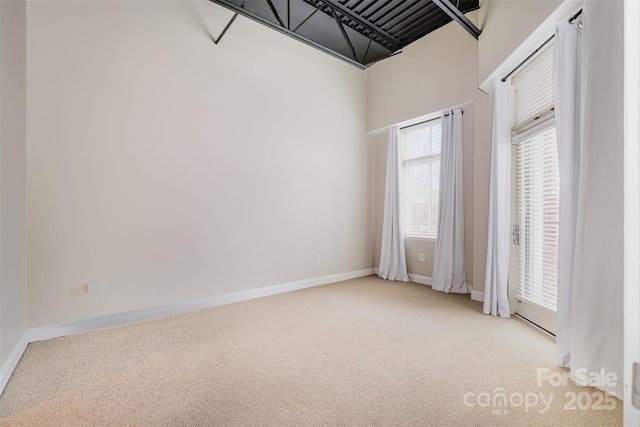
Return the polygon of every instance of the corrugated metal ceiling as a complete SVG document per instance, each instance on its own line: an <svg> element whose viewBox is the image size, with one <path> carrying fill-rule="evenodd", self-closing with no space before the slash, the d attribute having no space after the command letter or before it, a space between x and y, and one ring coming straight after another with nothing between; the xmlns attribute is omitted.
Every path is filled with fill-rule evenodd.
<svg viewBox="0 0 640 427"><path fill-rule="evenodd" d="M457 0L452 3L448 0L210 0L240 14L255 20L357 66L363 68L392 55L411 43L455 19L477 38L480 31L462 15L479 7L479 0Z"/></svg>

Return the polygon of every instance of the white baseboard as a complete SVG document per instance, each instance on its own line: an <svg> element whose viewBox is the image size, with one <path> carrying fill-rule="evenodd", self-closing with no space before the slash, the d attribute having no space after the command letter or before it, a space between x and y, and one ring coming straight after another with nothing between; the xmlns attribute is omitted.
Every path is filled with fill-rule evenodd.
<svg viewBox="0 0 640 427"><path fill-rule="evenodd" d="M5 362L0 368L0 396L5 388L12 374L19 362L27 347L29 343L27 338L27 334L25 333L13 349L8 358Z"/></svg>
<svg viewBox="0 0 640 427"><path fill-rule="evenodd" d="M483 302L484 300L484 292L480 291L471 291L471 299L475 301Z"/></svg>
<svg viewBox="0 0 640 427"><path fill-rule="evenodd" d="M431 277L414 274L409 273L409 277L411 282L427 285L431 286L432 282L432 278Z"/></svg>
<svg viewBox="0 0 640 427"><path fill-rule="evenodd" d="M409 273L409 278L411 282L422 284L430 286L432 285L432 277L420 275ZM468 293L471 294L471 299L474 299L473 296L474 293L472 285L468 285ZM378 274L380 269L376 267L373 270L373 274ZM481 298L482 298L482 292L478 292ZM482 302L482 299L478 300Z"/></svg>
<svg viewBox="0 0 640 427"><path fill-rule="evenodd" d="M430 286L432 282L432 278L431 277L414 274L409 273L409 278L411 282L428 285ZM379 273L379 269L380 268L377 267L373 268L373 274L378 275Z"/></svg>
<svg viewBox="0 0 640 427"><path fill-rule="evenodd" d="M374 268L354 271L259 288L219 295L188 302L103 316L71 322L28 329L0 369L0 395L3 391L7 383L29 343L127 324L185 313L192 311L289 292L371 275L374 274Z"/></svg>

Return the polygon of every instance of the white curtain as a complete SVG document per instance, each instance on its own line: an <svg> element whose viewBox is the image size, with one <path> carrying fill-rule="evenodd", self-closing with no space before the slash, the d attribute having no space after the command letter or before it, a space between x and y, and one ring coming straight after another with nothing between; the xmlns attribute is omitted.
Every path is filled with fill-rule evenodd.
<svg viewBox="0 0 640 427"><path fill-rule="evenodd" d="M438 232L432 278L432 289L449 293L468 293L466 278L464 250L464 223L463 190L462 125L462 112L459 108L451 111L443 112L441 117L442 129L440 179L439 205L438 214Z"/></svg>
<svg viewBox="0 0 640 427"><path fill-rule="evenodd" d="M602 384L597 387L623 397L623 213L623 117L623 24L623 2L595 0L586 2L583 13L582 136L582 149L576 247L571 322L570 364L572 374L581 369L597 373L602 369L617 374L616 383Z"/></svg>
<svg viewBox="0 0 640 427"><path fill-rule="evenodd" d="M393 126L389 131L385 193L384 217L379 272L379 277L389 280L409 282L407 269L403 234L402 230L400 173L401 169L398 142L398 126Z"/></svg>
<svg viewBox="0 0 640 427"><path fill-rule="evenodd" d="M556 338L559 366L570 367L571 322L576 235L580 178L581 146L581 119L582 33L580 29L582 17L580 17L572 24L566 18L558 24L555 37L554 66L554 97L560 180L560 187L557 290L557 315Z"/></svg>
<svg viewBox="0 0 640 427"><path fill-rule="evenodd" d="M510 317L510 311L508 297L508 282L510 235L511 201L511 98L510 93L511 81L509 77L505 82L497 79L494 82L493 121L490 178L489 211L487 252L483 313L504 317Z"/></svg>

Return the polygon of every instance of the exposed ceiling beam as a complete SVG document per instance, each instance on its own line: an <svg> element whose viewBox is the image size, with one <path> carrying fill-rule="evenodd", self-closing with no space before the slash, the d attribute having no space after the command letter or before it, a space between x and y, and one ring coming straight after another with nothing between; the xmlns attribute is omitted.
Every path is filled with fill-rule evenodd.
<svg viewBox="0 0 640 427"><path fill-rule="evenodd" d="M285 27L285 25L273 3L272 0L267 0L267 2L272 12L282 27Z"/></svg>
<svg viewBox="0 0 640 427"><path fill-rule="evenodd" d="M371 32L376 34L380 39L390 46L392 51L400 49L404 44L400 40L389 34L381 28L360 16L338 1L336 0L305 0L306 2L317 6L318 3L325 3L330 9L334 9L340 12L344 16Z"/></svg>
<svg viewBox="0 0 640 427"><path fill-rule="evenodd" d="M434 4L435 4L450 17L457 22L477 40L481 32L459 9L458 9L448 0L432 0Z"/></svg>
<svg viewBox="0 0 640 427"><path fill-rule="evenodd" d="M366 66L352 59L331 50L307 38L273 22L227 0L208 0L240 14L255 21L281 32L326 53L361 69L365 69Z"/></svg>
<svg viewBox="0 0 640 427"><path fill-rule="evenodd" d="M351 51L353 56L356 61L358 60L356 52L354 47L348 35L345 30L342 22L335 11L335 9L329 4L328 3L329 8L330 8L334 18L341 32Z"/></svg>
<svg viewBox="0 0 640 427"><path fill-rule="evenodd" d="M316 9L299 24L291 31L293 31L295 32L312 17L319 9Z"/></svg>
<svg viewBox="0 0 640 427"><path fill-rule="evenodd" d="M238 14L239 13L235 13L223 30L217 39L213 36L212 37L213 40L216 45L220 42L222 38L235 20L237 18Z"/></svg>

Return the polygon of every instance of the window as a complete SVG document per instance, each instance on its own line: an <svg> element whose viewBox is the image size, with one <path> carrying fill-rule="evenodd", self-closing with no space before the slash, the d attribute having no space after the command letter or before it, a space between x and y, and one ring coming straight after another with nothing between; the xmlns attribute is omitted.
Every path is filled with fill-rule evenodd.
<svg viewBox="0 0 640 427"><path fill-rule="evenodd" d="M436 238L437 234L440 169L441 135L441 121L440 118L400 129L400 145L402 169L403 226L405 236Z"/></svg>
<svg viewBox="0 0 640 427"><path fill-rule="evenodd" d="M558 225L559 211L559 177L553 93L553 48L549 46L523 68L512 80L512 105L513 197L512 218L514 238L512 245L512 262L510 272L510 283L516 298L516 313L554 334L557 288Z"/></svg>

